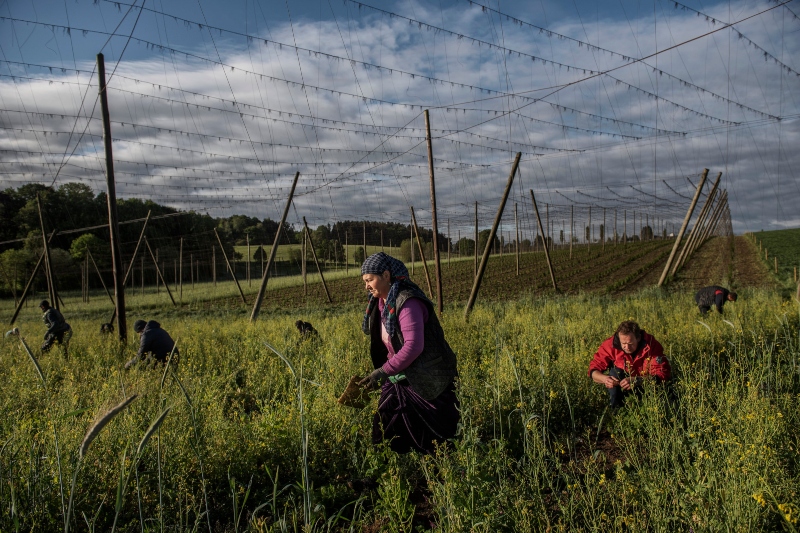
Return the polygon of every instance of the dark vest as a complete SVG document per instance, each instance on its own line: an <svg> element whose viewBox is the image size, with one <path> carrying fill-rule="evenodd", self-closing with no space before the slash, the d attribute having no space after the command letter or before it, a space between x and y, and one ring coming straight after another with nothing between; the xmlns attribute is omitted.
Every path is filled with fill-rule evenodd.
<svg viewBox="0 0 800 533"><path fill-rule="evenodd" d="M432 400L441 394L458 374L457 369L456 356L447 342L432 303L421 291L410 288L403 288L398 294L396 300L396 308L398 316L404 304L411 297L419 298L428 308L429 317L424 326L424 348L418 357L403 372L412 388L425 399ZM376 304L369 318L368 330L370 337L370 352L374 368L381 367L388 359L388 351L381 338L381 318L379 308ZM399 325L391 341L396 354L405 343Z"/></svg>

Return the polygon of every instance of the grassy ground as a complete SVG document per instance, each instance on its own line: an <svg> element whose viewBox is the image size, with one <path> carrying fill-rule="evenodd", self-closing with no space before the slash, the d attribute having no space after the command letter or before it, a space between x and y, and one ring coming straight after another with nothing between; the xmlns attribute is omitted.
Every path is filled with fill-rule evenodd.
<svg viewBox="0 0 800 533"><path fill-rule="evenodd" d="M800 229L789 229L765 232L757 232L749 235L760 249L760 255L769 268L774 272L774 257L778 260L778 270L777 277L784 283L797 283L796 274L800 277Z"/></svg>
<svg viewBox="0 0 800 533"><path fill-rule="evenodd" d="M37 348L42 330L38 312L25 311L18 325L41 369L41 374L13 335L0 342L0 479L0 531L61 530L68 515L72 530L123 531L491 531L797 531L800 494L800 411L800 350L798 306L770 289L742 289L740 301L725 307L725 315L698 316L690 290L645 291L620 297L605 294L509 298L477 306L466 323L460 305L448 306L441 321L459 360L462 425L457 440L435 457L398 456L368 442L374 403L362 410L341 407L334 401L351 375L368 372L368 342L360 331L361 302L266 313L252 325L241 312L193 305L157 317L177 340L182 355L177 371L123 370L122 365L136 350L99 335L93 312L68 316L75 331L68 361L59 351L41 356ZM662 342L677 376L669 389L648 384L643 397L616 413L605 412L606 394L585 375L593 351L621 320L635 318ZM105 412L136 393L137 398L112 419L79 454L86 433ZM320 340L300 341L292 324L297 318L309 319L320 332ZM136 312L149 312L144 301Z"/></svg>

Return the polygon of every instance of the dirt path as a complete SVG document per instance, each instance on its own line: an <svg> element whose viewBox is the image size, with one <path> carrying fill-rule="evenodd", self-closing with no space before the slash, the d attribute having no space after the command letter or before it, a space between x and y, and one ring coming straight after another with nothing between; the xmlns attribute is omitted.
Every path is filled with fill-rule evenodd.
<svg viewBox="0 0 800 533"><path fill-rule="evenodd" d="M749 287L770 288L778 287L768 268L759 257L757 248L750 240L743 236L733 238L731 250L731 242L728 238L718 237L711 239L690 258L676 277L675 284L693 291L708 285L719 284L736 290Z"/></svg>

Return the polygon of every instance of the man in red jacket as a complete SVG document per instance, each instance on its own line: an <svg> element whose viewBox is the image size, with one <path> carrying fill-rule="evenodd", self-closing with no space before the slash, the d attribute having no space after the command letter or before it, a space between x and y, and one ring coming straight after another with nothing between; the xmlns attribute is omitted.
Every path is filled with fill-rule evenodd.
<svg viewBox="0 0 800 533"><path fill-rule="evenodd" d="M601 344L590 363L588 373L594 382L606 387L609 395L609 406L614 407L624 406L624 396L632 391L639 390L646 378L653 378L658 383L671 379L671 367L663 352L663 347L653 336L644 332L635 321L624 321L619 326L613 336L607 339Z"/></svg>

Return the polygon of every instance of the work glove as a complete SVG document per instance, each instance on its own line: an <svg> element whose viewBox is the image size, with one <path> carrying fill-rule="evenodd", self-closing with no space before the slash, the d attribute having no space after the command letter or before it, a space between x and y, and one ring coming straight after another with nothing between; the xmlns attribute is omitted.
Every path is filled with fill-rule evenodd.
<svg viewBox="0 0 800 533"><path fill-rule="evenodd" d="M373 371L370 375L358 382L358 384L368 390L375 390L379 389L383 381L388 377L386 373L379 367Z"/></svg>

